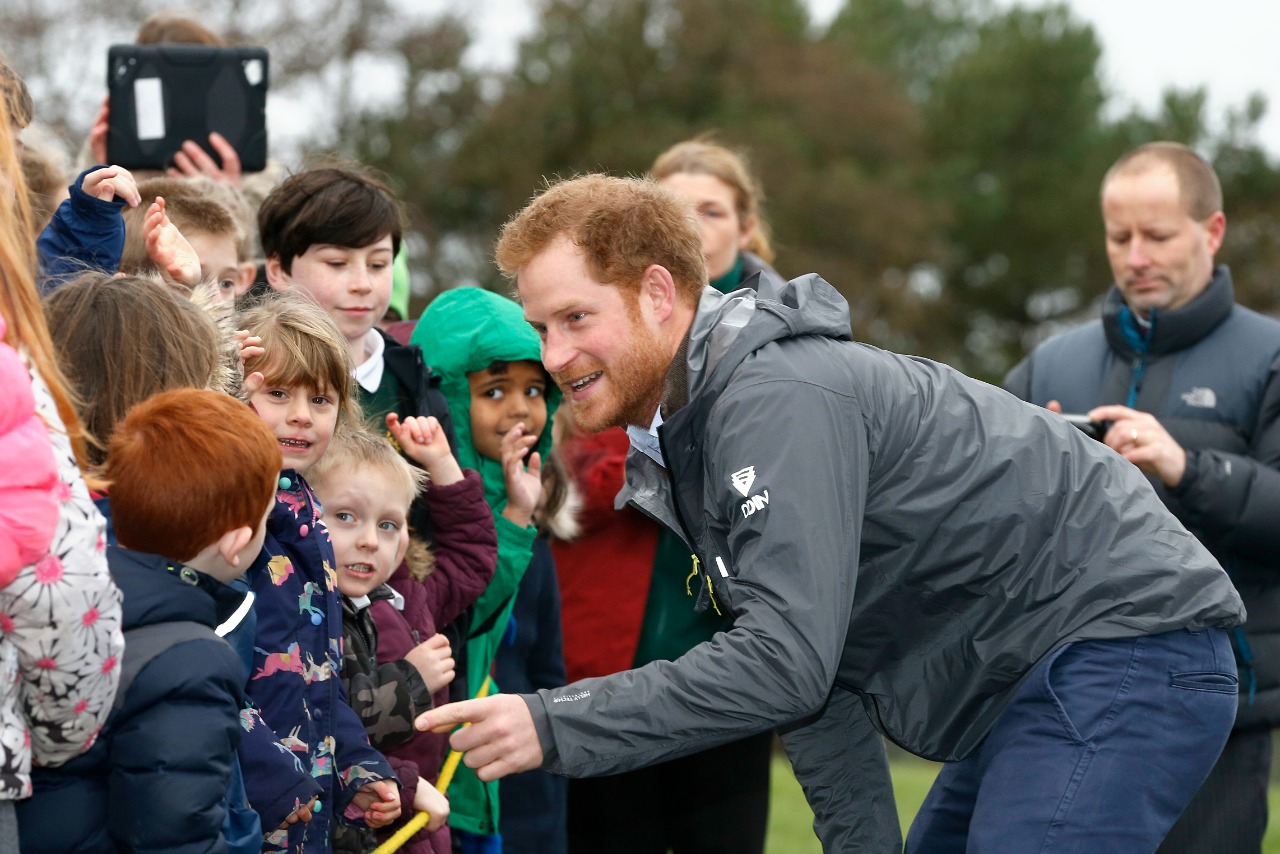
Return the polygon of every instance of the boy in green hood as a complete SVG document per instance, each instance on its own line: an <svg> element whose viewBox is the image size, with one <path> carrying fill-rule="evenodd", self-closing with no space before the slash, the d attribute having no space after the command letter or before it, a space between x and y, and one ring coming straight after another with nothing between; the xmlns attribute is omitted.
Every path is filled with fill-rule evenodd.
<svg viewBox="0 0 1280 854"><path fill-rule="evenodd" d="M500 643L507 629L519 585L531 562L537 530L532 518L542 496L541 468L552 443L550 422L562 396L541 365L540 341L513 300L479 288L465 287L448 291L432 301L411 338L427 355L453 416L457 436L456 455L461 466L481 472L487 500L494 513L498 537L498 558L495 576L474 605L466 646L465 691L473 697L489 674ZM498 782L481 783L466 765L460 766L449 791L452 827L465 833L492 836L498 833ZM477 838L471 850L500 850L496 838L489 845Z"/></svg>

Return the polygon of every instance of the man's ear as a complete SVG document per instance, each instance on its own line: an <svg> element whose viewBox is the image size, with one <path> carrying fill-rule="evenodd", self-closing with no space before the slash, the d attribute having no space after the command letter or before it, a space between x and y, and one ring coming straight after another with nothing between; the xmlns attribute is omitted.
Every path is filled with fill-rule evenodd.
<svg viewBox="0 0 1280 854"><path fill-rule="evenodd" d="M1209 250L1211 255L1216 253L1224 241L1226 224L1225 215L1222 211L1216 211L1205 222L1205 228L1207 233Z"/></svg>
<svg viewBox="0 0 1280 854"><path fill-rule="evenodd" d="M677 287L669 271L661 265L653 264L644 271L642 279L640 298L648 306L655 320L662 324L675 312L677 297Z"/></svg>
<svg viewBox="0 0 1280 854"><path fill-rule="evenodd" d="M265 260L265 267L268 284L277 291L285 291L289 289L291 282L290 274L285 271L278 255L272 255Z"/></svg>
<svg viewBox="0 0 1280 854"><path fill-rule="evenodd" d="M225 533L218 539L218 551L222 558L233 567L240 568L241 562L241 553L253 539L255 531L251 528L244 526Z"/></svg>

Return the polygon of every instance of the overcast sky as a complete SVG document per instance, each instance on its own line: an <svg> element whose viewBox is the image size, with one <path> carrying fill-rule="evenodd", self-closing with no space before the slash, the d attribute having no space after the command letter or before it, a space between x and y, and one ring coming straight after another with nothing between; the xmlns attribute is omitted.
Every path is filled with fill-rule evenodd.
<svg viewBox="0 0 1280 854"><path fill-rule="evenodd" d="M1272 153L1280 153L1280 0L1066 0L1076 14L1093 25L1102 43L1104 81L1115 98L1118 112L1134 103L1150 111L1168 86L1186 87L1207 85L1210 95L1210 115L1218 118L1225 107L1242 105L1251 91L1259 90L1268 96L1269 108L1259 139ZM515 42L534 26L531 0L475 0L476 60L499 65L513 62ZM833 16L844 0L808 0L816 21L825 22ZM1000 5L1044 5L1052 0L994 0Z"/></svg>

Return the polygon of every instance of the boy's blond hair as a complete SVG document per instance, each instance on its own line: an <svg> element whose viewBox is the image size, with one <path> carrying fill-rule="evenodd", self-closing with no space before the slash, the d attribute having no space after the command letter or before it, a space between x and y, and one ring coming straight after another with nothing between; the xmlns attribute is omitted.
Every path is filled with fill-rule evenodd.
<svg viewBox="0 0 1280 854"><path fill-rule="evenodd" d="M386 438L375 433L366 425L351 423L337 430L325 454L308 473L308 480L314 485L321 485L331 480L341 472L359 472L376 469L388 474L403 492L403 504L407 515L411 504L426 484L427 476L424 471L411 465L400 455Z"/></svg>
<svg viewBox="0 0 1280 854"><path fill-rule="evenodd" d="M122 214L125 225L125 240L118 271L130 275L142 275L159 271L146 250L144 228L147 211L157 195L164 198L166 213L171 221L184 236L200 233L232 239L239 253L243 238L242 230L231 212L221 200L202 186L186 179L158 177L139 182L138 189L143 202L132 208L126 207Z"/></svg>
<svg viewBox="0 0 1280 854"><path fill-rule="evenodd" d="M302 386L336 395L338 399L339 424L360 424L361 417L352 374L353 366L347 342L326 312L307 295L293 291L269 293L239 314L237 326L262 339L264 354L247 360L244 366L245 375L260 371L270 385Z"/></svg>

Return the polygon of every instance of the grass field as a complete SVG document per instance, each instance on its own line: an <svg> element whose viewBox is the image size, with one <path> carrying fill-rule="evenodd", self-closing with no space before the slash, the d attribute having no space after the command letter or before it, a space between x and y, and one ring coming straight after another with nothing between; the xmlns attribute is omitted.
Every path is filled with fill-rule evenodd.
<svg viewBox="0 0 1280 854"><path fill-rule="evenodd" d="M821 854L821 848L812 830L812 813L785 757L779 753L774 757L766 854ZM906 755L891 762L897 806L904 833L933 781L938 765ZM1275 820L1280 807L1280 789L1273 785L1270 797L1270 812L1272 819L1263 847L1264 854L1280 854L1280 822Z"/></svg>

